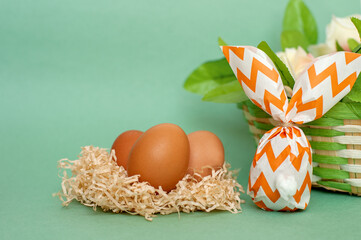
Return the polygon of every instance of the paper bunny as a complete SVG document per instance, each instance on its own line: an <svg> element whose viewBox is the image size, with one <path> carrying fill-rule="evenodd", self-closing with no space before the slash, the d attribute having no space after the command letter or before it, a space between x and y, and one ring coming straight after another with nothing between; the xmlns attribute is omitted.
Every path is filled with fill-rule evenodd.
<svg viewBox="0 0 361 240"><path fill-rule="evenodd" d="M249 46L222 46L222 50L233 71L246 94L254 104L261 108L279 122L279 126L272 129L263 135L260 141L250 169L247 194L251 196L255 204L264 210L293 211L300 209L306 209L310 199L312 168L312 161L311 146L302 130L295 125L309 122L321 117L348 93L349 93L361 70L361 54L349 52L338 52L317 58L296 78L292 98L288 101L280 75L271 59L260 49Z"/></svg>

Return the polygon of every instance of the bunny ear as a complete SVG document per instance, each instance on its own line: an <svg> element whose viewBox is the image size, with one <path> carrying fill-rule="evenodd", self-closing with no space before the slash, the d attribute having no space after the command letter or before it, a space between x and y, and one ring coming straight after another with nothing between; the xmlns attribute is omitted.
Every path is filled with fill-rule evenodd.
<svg viewBox="0 0 361 240"><path fill-rule="evenodd" d="M287 111L287 119L300 124L312 121L321 117L346 95L350 92L361 70L361 54L350 52L338 52L333 54L327 55L316 59L310 67L304 71L296 81L293 90L293 95L290 101Z"/></svg>
<svg viewBox="0 0 361 240"><path fill-rule="evenodd" d="M245 92L252 102L269 114L275 119L278 120L285 121L285 115L288 105L288 101L280 75L272 61L263 51L257 48L249 46L223 46L221 48L233 71Z"/></svg>

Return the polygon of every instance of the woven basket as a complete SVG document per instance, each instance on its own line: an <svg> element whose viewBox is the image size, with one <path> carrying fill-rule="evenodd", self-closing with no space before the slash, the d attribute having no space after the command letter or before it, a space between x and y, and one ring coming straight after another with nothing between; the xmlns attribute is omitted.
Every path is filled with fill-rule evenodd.
<svg viewBox="0 0 361 240"><path fill-rule="evenodd" d="M361 104L357 103L348 104L348 103L339 102L321 118L304 125L296 125L303 130L309 141L312 147L313 161L313 176L312 178L313 186L325 188L332 191L347 192L361 197ZM242 110L248 123L250 131L254 137L257 144L265 132L280 124L266 113L253 104L250 100L237 105Z"/></svg>

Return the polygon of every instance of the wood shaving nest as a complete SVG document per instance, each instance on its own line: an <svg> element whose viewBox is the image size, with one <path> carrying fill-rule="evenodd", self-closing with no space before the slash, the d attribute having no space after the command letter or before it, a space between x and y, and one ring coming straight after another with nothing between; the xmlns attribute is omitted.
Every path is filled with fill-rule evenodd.
<svg viewBox="0 0 361 240"><path fill-rule="evenodd" d="M95 211L99 205L104 211L111 211L115 213L126 212L133 215L139 214L151 221L155 214L159 213L163 215L173 213L201 211L209 212L213 210L226 210L232 213L236 213L241 212L241 203L245 203L240 198L240 192L244 193L242 186L238 184L235 178L236 171L229 171L230 165L226 163L221 170L212 170L212 175L207 176L198 182L195 178L188 174L178 183L175 189L167 193L160 188L157 189L145 182L138 182L139 175L128 177L125 169L116 165L114 150L109 154L107 150L102 148L90 146L82 147L81 155L78 160L61 159L58 163L58 167L62 173L58 175L62 178L62 190L52 196L58 196L62 202L62 206L67 206L74 200L78 200L82 205L92 207Z"/></svg>

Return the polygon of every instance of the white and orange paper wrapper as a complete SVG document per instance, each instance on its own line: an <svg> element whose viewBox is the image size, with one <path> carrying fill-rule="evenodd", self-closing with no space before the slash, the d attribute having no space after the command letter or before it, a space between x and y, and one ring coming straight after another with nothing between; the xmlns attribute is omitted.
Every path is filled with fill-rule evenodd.
<svg viewBox="0 0 361 240"><path fill-rule="evenodd" d="M254 104L261 108L279 122L279 126L269 131L261 138L250 170L247 193L251 196L256 205L265 210L288 211L294 211L298 209L306 209L310 199L312 168L312 152L310 144L302 130L294 125L310 122L321 117L348 93L349 93L361 70L361 54L349 52L339 52L317 58L303 71L295 81L292 97L288 100L280 75L272 61L262 50L249 46L223 46L222 50L232 69L246 94Z"/></svg>

